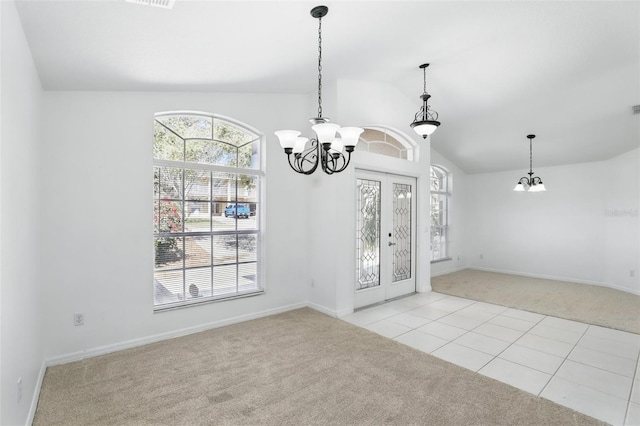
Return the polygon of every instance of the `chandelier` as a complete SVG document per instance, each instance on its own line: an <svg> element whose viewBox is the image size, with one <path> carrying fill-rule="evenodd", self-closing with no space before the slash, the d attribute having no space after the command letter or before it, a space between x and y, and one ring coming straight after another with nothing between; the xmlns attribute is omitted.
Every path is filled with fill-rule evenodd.
<svg viewBox="0 0 640 426"><path fill-rule="evenodd" d="M520 192L525 191L525 184L528 188L528 192L541 192L546 190L541 178L537 176L533 176L532 165L532 141L535 137L535 135L531 134L526 136L528 137L530 144L530 172L528 172L529 177L521 177L515 186L514 191Z"/></svg>
<svg viewBox="0 0 640 426"><path fill-rule="evenodd" d="M280 130L275 132L286 155L290 166L295 172L308 175L315 172L319 163L324 173L331 174L341 172L347 168L360 135L365 130L355 127L341 127L337 124L329 122L328 118L322 116L322 19L328 12L328 6L316 6L310 12L311 16L318 20L318 116L310 119L313 130L316 134L316 138L309 139L301 136L301 132L296 130ZM341 137L336 137L337 132Z"/></svg>
<svg viewBox="0 0 640 426"><path fill-rule="evenodd" d="M415 130L417 134L421 136L425 139L434 132L441 123L437 121L438 117L438 113L430 108L428 104L428 99L432 96L427 93L426 84L426 68L430 65L427 63L419 66L423 71L423 94L419 97L423 100L423 104L420 109L415 115L414 121L411 123L411 127Z"/></svg>

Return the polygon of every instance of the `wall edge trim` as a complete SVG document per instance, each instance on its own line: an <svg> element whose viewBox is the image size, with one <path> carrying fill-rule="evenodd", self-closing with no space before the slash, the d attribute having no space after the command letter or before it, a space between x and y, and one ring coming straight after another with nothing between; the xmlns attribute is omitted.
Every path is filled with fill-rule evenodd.
<svg viewBox="0 0 640 426"><path fill-rule="evenodd" d="M489 268L473 266L469 266L467 269L471 269L483 271L501 273L537 278L559 281L569 282L581 284L591 285L609 288L631 294L640 295L640 290L636 290L623 287L610 283L587 280L574 279L574 278L559 277L551 275L536 274L493 268Z"/></svg>

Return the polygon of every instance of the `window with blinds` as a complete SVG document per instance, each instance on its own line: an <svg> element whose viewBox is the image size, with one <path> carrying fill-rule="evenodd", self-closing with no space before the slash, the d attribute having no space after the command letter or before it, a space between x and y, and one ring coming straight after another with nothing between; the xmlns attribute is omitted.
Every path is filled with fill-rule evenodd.
<svg viewBox="0 0 640 426"><path fill-rule="evenodd" d="M158 113L154 120L153 163L153 180L154 306L156 310L254 294L262 292L260 273L261 209L260 194L264 174L261 168L260 153L261 137L242 124L208 114L192 113Z"/></svg>

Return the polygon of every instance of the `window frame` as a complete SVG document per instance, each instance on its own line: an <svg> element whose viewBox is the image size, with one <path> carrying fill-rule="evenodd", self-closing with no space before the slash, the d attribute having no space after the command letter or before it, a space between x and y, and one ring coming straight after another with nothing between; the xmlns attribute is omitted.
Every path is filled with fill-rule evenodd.
<svg viewBox="0 0 640 426"><path fill-rule="evenodd" d="M430 262L434 263L451 260L450 253L450 222L449 224L451 197L451 174L448 170L441 166L433 163L430 167ZM442 219L442 225L434 225L433 218L434 209L433 202L434 195L443 202L443 207L438 209ZM434 230L438 230L441 240L437 244L441 246L437 253L445 253L439 257L434 258L433 241ZM432 190L433 174L440 174L439 180L443 183L438 190Z"/></svg>
<svg viewBox="0 0 640 426"><path fill-rule="evenodd" d="M365 152L369 152L373 154L386 156L402 160L414 162L418 162L418 150L419 146L409 137L403 133L395 129L385 126L375 125L363 126L365 132L359 138L359 142L356 146L356 151ZM384 136L380 139L367 139L367 131L379 132ZM389 155L388 151L377 149L380 147L386 147L397 151L398 155ZM393 139L393 142L388 141L387 138ZM402 148L395 145L399 144Z"/></svg>
<svg viewBox="0 0 640 426"><path fill-rule="evenodd" d="M265 147L265 138L262 133L246 124L222 115L195 111L171 111L154 114L154 123L157 122L181 140L185 151L182 160L157 159L152 151L154 175L154 186L156 170L168 167L181 170L183 176L181 198L182 225L180 232L162 232L159 228L153 230L152 239L155 243L156 238L181 237L183 246L182 266L169 269L157 268L154 249L153 273L154 277L153 292L153 312L159 312L210 303L265 294L263 249L265 216L264 200L265 186L265 160L262 154ZM255 135L252 139L237 147L235 166L220 165L196 162L186 160L186 144L193 139L214 141L233 145L215 138L212 130L211 139L182 137L157 119L164 116L201 116L211 120L213 130L216 121L226 123L247 133ZM187 266L187 255L184 251L187 237L204 237L211 238L212 248L214 238L222 236L236 236L236 257L234 262L224 266L235 265L235 291L214 295L214 264L212 251L210 264L203 266ZM200 201L189 200L185 192L184 176L187 171L207 172L209 177L208 199L204 202L209 204L208 214L210 218L209 230L186 231L185 227L187 203L196 203ZM252 203L259 208L254 228L238 228L238 218L234 216L235 224L233 229L215 229L213 225L213 206L220 203L223 211L227 204L244 204L248 206ZM170 270L182 272L182 300L165 303L156 303L156 273ZM189 297L190 283L187 279L187 271L198 268L211 268L211 296ZM214 200L214 182L216 172L235 176L233 200ZM255 235L256 246L255 261L241 261L239 257L239 236ZM240 149L250 143L258 143L257 161L253 168L237 166ZM240 290L240 265L255 263L255 288L247 290ZM248 176L256 179L255 192L255 201L240 201L239 196L241 176ZM153 200L154 212L156 211L156 202L163 202L160 190Z"/></svg>

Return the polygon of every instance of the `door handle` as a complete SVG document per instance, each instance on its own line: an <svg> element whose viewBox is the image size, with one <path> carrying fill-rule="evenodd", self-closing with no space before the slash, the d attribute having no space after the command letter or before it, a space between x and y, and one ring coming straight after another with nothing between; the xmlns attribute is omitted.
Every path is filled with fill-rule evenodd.
<svg viewBox="0 0 640 426"><path fill-rule="evenodd" d="M389 241L388 246L394 246L397 244L395 243L390 242Z"/></svg>

